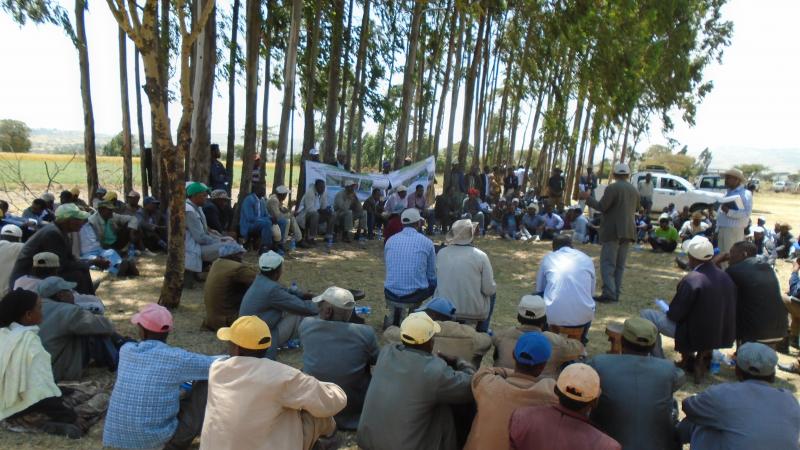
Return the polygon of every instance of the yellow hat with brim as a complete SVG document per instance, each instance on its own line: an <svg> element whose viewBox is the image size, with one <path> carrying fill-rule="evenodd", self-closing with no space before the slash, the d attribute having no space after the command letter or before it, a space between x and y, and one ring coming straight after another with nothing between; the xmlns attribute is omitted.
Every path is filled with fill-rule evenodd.
<svg viewBox="0 0 800 450"><path fill-rule="evenodd" d="M251 350L262 350L271 347L271 333L268 326L263 320L256 316L243 316L234 321L230 327L226 327L220 328L217 332L217 337L222 341L228 341L234 343L239 347Z"/></svg>
<svg viewBox="0 0 800 450"><path fill-rule="evenodd" d="M404 321L400 324L401 340L404 343L414 345L420 345L429 341L433 336L441 331L440 325L432 319L424 312L416 312L408 315Z"/></svg>

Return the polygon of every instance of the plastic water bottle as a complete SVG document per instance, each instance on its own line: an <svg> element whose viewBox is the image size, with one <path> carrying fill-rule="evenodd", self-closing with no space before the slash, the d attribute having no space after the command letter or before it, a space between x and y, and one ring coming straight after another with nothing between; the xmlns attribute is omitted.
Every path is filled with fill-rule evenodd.
<svg viewBox="0 0 800 450"><path fill-rule="evenodd" d="M129 244L127 256L128 259L135 259L136 253L135 247L133 243Z"/></svg>
<svg viewBox="0 0 800 450"><path fill-rule="evenodd" d="M293 281L289 290L289 292L296 295L299 293L299 289L298 284L294 281Z"/></svg>
<svg viewBox="0 0 800 450"><path fill-rule="evenodd" d="M279 347L279 350L286 350L297 349L301 347L301 342L297 339L289 339L291 340L287 341L285 345L281 347Z"/></svg>
<svg viewBox="0 0 800 450"><path fill-rule="evenodd" d="M655 304L662 312L667 313L669 310L669 304L667 304L665 300L660 298L655 300Z"/></svg>
<svg viewBox="0 0 800 450"><path fill-rule="evenodd" d="M714 374L718 374L720 371L720 366L724 359L724 355L718 350L713 350L712 357L710 365L710 373Z"/></svg>
<svg viewBox="0 0 800 450"><path fill-rule="evenodd" d="M189 382L185 382L180 385L179 389L187 394L187 395L191 393L192 391L193 386L193 382L191 381L187 381Z"/></svg>
<svg viewBox="0 0 800 450"><path fill-rule="evenodd" d="M294 239L293 238L290 242L289 246L289 250L291 251L295 251L296 247L296 240Z"/></svg>
<svg viewBox="0 0 800 450"><path fill-rule="evenodd" d="M369 315L371 312L371 307L367 306L360 306L355 308L355 312L360 315Z"/></svg>

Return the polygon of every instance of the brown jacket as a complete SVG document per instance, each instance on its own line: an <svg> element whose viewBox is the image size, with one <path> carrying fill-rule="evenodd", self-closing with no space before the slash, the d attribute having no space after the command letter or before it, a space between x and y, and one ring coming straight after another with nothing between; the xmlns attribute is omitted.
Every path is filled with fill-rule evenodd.
<svg viewBox="0 0 800 450"><path fill-rule="evenodd" d="M228 259L220 258L213 263L207 277L204 290L204 299L206 315L203 325L207 328L214 330L231 325L238 318L240 306L243 297L258 273L256 267Z"/></svg>
<svg viewBox="0 0 800 450"><path fill-rule="evenodd" d="M551 378L556 379L560 371L561 366L565 363L576 359L585 352L583 345L579 342L545 330L544 334L550 343L552 348L551 356L539 378ZM513 354L517 341L522 334L529 332L541 332L542 330L538 327L526 325L519 325L496 333L492 339L495 348L494 359L494 366L512 369L516 366Z"/></svg>
<svg viewBox="0 0 800 450"><path fill-rule="evenodd" d="M514 410L527 406L557 404L558 399L554 391L555 380L548 378L537 381L533 378L522 374L516 374L512 369L483 367L474 376L472 380L472 390L477 406L477 413L475 417L464 450L471 450L491 449L496 450L508 450L510 445L509 438L509 421Z"/></svg>
<svg viewBox="0 0 800 450"><path fill-rule="evenodd" d="M626 180L618 180L607 187L599 201L591 197L586 201L587 205L603 213L599 236L600 242L606 242L624 240L636 241L636 234L634 216L639 205L640 197L637 188Z"/></svg>
<svg viewBox="0 0 800 450"><path fill-rule="evenodd" d="M443 353L449 356L459 357L467 361L479 364L484 354L488 352L492 344L492 339L488 334L477 332L474 327L470 327L453 321L438 321L442 331L435 336L434 347L434 353L439 352ZM401 342L400 337L400 331L399 327L393 326L387 329L384 333L384 337L387 341L395 343Z"/></svg>

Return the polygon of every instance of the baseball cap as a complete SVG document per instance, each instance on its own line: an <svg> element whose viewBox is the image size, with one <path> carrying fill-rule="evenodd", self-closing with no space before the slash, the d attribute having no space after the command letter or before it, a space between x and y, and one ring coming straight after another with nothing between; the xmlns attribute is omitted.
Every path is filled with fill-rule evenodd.
<svg viewBox="0 0 800 450"><path fill-rule="evenodd" d="M760 226L758 226L751 228L751 230L754 233L758 233L763 234L765 233L765 229L764 228Z"/></svg>
<svg viewBox="0 0 800 450"><path fill-rule="evenodd" d="M160 201L154 197L150 196L148 196L143 200L143 204L145 205L154 204L160 204Z"/></svg>
<svg viewBox="0 0 800 450"><path fill-rule="evenodd" d="M263 271L271 271L279 267L283 262L283 257L271 250L259 256L259 268Z"/></svg>
<svg viewBox="0 0 800 450"><path fill-rule="evenodd" d="M542 296L538 295L526 295L521 298L518 307L518 314L523 317L531 319L539 319L546 315L546 303Z"/></svg>
<svg viewBox="0 0 800 450"><path fill-rule="evenodd" d="M278 194L288 194L290 190L285 186L283 185L281 185L275 188L275 192Z"/></svg>
<svg viewBox="0 0 800 450"><path fill-rule="evenodd" d="M39 282L37 289L39 296L43 298L49 298L61 291L74 289L77 285L77 283L67 281L60 277L54 276L50 276Z"/></svg>
<svg viewBox="0 0 800 450"><path fill-rule="evenodd" d="M161 333L170 332L173 328L173 318L170 312L164 307L153 302L142 307L139 312L133 315L131 319L131 324L138 325L147 330L152 332Z"/></svg>
<svg viewBox="0 0 800 450"><path fill-rule="evenodd" d="M619 163L614 166L614 168L613 173L617 175L630 175L630 167L625 163Z"/></svg>
<svg viewBox="0 0 800 450"><path fill-rule="evenodd" d="M658 336L658 331L656 327L651 321L639 317L635 317L626 320L623 325L622 338L631 343L645 347L651 346L655 344Z"/></svg>
<svg viewBox="0 0 800 450"><path fill-rule="evenodd" d="M193 182L188 184L186 188L186 193L187 197L191 197L200 193L209 191L209 188L205 184L198 182Z"/></svg>
<svg viewBox="0 0 800 450"><path fill-rule="evenodd" d="M224 199L229 200L230 198L228 195L227 191L223 189L218 189L211 191L210 196L211 199Z"/></svg>
<svg viewBox="0 0 800 450"><path fill-rule="evenodd" d="M736 356L736 365L743 371L752 375L762 377L773 375L775 372L775 367L778 361L777 353L769 347L760 343L748 342L737 348Z"/></svg>
<svg viewBox="0 0 800 450"><path fill-rule="evenodd" d="M714 255L714 249L713 245L706 237L700 236L696 236L688 241L684 241L683 246L682 245L684 251L694 258L703 261L709 261Z"/></svg>
<svg viewBox="0 0 800 450"><path fill-rule="evenodd" d="M334 286L333 286L326 289L322 294L317 296L312 299L315 304L324 301L336 307L344 309L351 309L355 306L355 302L353 294L349 290Z"/></svg>
<svg viewBox="0 0 800 450"><path fill-rule="evenodd" d="M86 220L90 215L89 213L82 210L72 203L60 205L55 211L56 221L68 220L71 219Z"/></svg>
<svg viewBox="0 0 800 450"><path fill-rule="evenodd" d="M757 222L762 222L766 223L766 217L764 216L760 216L757 218Z"/></svg>
<svg viewBox="0 0 800 450"><path fill-rule="evenodd" d="M110 202L112 202L118 200L117 193L113 191L106 193L103 198L103 201Z"/></svg>
<svg viewBox="0 0 800 450"><path fill-rule="evenodd" d="M396 188L396 192L405 192L407 191L407 187L401 184L402 185L397 186Z"/></svg>
<svg viewBox="0 0 800 450"><path fill-rule="evenodd" d="M70 192L73 196L78 197L81 191L80 190L78 187L72 187L74 188L70 189Z"/></svg>
<svg viewBox="0 0 800 450"><path fill-rule="evenodd" d="M665 213L662 213L659 217L659 222L660 222L664 220L670 221L670 217L669 214Z"/></svg>
<svg viewBox="0 0 800 450"><path fill-rule="evenodd" d="M219 256L222 257L239 254L242 253L246 253L246 249L241 245L235 242L228 242L219 247Z"/></svg>
<svg viewBox="0 0 800 450"><path fill-rule="evenodd" d="M561 373L558 378L556 385L557 389L565 396L573 400L584 403L588 403L599 397L601 392L599 374L591 367L582 363L575 363L567 366Z"/></svg>
<svg viewBox="0 0 800 450"><path fill-rule="evenodd" d="M223 327L217 330L217 336L219 340L231 342L242 348L253 350L262 350L271 347L271 333L269 327L263 320L256 316L241 316L229 327Z"/></svg>
<svg viewBox="0 0 800 450"><path fill-rule="evenodd" d="M423 312L415 312L408 315L404 321L400 324L401 337L401 341L406 344L419 345L423 344L429 341L433 336L441 331L440 325Z"/></svg>
<svg viewBox="0 0 800 450"><path fill-rule="evenodd" d="M18 238L22 238L22 229L18 226L14 224L5 224L0 231L0 235L4 236L8 236Z"/></svg>
<svg viewBox="0 0 800 450"><path fill-rule="evenodd" d="M128 198L140 198L141 196L137 191L133 190L131 190L127 195Z"/></svg>
<svg viewBox="0 0 800 450"><path fill-rule="evenodd" d="M56 268L60 267L60 261L59 256L51 252L41 252L34 255L32 262L33 267L48 268Z"/></svg>
<svg viewBox="0 0 800 450"><path fill-rule="evenodd" d="M521 335L514 348L514 358L517 363L529 366L535 366L547 362L551 356L552 348L550 343L543 333L539 332L529 332Z"/></svg>
<svg viewBox="0 0 800 450"><path fill-rule="evenodd" d="M98 210L103 208L110 209L114 209L115 205L111 201L105 200L98 203L97 208Z"/></svg>
<svg viewBox="0 0 800 450"><path fill-rule="evenodd" d="M419 308L415 310L416 312L433 311L448 317L450 320L454 319L456 309L453 303L449 300L445 298L441 297L436 297L424 305Z"/></svg>
<svg viewBox="0 0 800 450"><path fill-rule="evenodd" d="M404 224L411 224L420 222L422 219L419 212L416 208L407 208L402 212L401 217L401 222Z"/></svg>

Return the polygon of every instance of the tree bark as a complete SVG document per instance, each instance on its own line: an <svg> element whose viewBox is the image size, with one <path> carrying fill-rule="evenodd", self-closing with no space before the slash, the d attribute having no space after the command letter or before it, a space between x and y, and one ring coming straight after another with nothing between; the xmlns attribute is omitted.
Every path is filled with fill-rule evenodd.
<svg viewBox="0 0 800 450"><path fill-rule="evenodd" d="M139 147L139 156L142 187L142 196L146 198L149 194L148 187L148 179L147 168L144 157L145 153L143 122L143 117L141 91L140 71L139 64L140 56L138 48L135 48L135 55L134 62L135 71L136 101L137 124Z"/></svg>
<svg viewBox="0 0 800 450"><path fill-rule="evenodd" d="M211 159L210 154L212 106L213 101L216 60L216 11L213 11L199 36L195 47L192 94L194 104L191 122L191 144L189 149L190 171L190 179L206 183L209 181ZM198 0L194 14L199 17L204 7L215 0Z"/></svg>
<svg viewBox="0 0 800 450"><path fill-rule="evenodd" d="M544 96L544 90L540 90L538 96L534 114L534 117L529 146L525 166L525 170L521 187L523 192L527 192L528 178L528 174L531 166L536 138L536 133L538 128Z"/></svg>
<svg viewBox="0 0 800 450"><path fill-rule="evenodd" d="M346 165L350 168L351 160L351 153L349 147L344 147L345 126L345 112L348 80L349 54L350 56L353 7L353 0L349 0L347 25L344 36L344 54L342 66L343 72L341 86L341 93L339 99L339 111L338 142L337 147L339 152L346 152ZM353 72L354 84L357 82L358 72Z"/></svg>
<svg viewBox="0 0 800 450"><path fill-rule="evenodd" d="M127 36L123 30L119 28L118 36L119 42L119 59L120 81L121 106L122 110L122 123L123 145L122 149L123 163L123 188L126 194L133 190L132 159L132 142L129 99L128 84L127 61Z"/></svg>
<svg viewBox="0 0 800 450"><path fill-rule="evenodd" d="M343 33L344 9L344 0L332 0L331 4L333 8L331 20L332 24L331 39L331 46L329 66L327 103L326 109L325 126L325 134L322 158L327 163L336 163L337 137L336 131L338 107L338 100L340 92L340 83Z"/></svg>
<svg viewBox="0 0 800 450"><path fill-rule="evenodd" d="M445 159L444 180L444 191L446 192L450 185L454 131L456 112L460 87L462 67L462 62L464 51L464 45L465 19L463 15L459 15L459 24L457 44L455 68L453 78L453 88L451 96L450 113L447 143Z"/></svg>
<svg viewBox="0 0 800 450"><path fill-rule="evenodd" d="M259 0L246 0L246 87L245 110L244 146L242 156L242 170L238 200L240 204L251 191L252 178L256 141L257 109L259 54L261 35L261 9Z"/></svg>
<svg viewBox="0 0 800 450"><path fill-rule="evenodd" d="M378 134L378 142L377 146L379 150L378 164L382 167L385 143L386 124L384 119L384 122L380 124ZM397 34L395 25L396 13L390 2L389 7L391 10L391 17L389 25L389 34L392 36L391 41L391 46L392 56L394 55L394 51L397 46L396 39ZM384 105L387 105L390 99L392 85L394 73L395 58L392 57L390 63L389 70L389 75L386 93L384 100Z"/></svg>
<svg viewBox="0 0 800 450"><path fill-rule="evenodd" d="M269 94L271 83L271 60L273 29L275 19L273 16L275 12L274 0L267 0L267 16L264 37L265 58L264 79L264 96L262 108L262 126L260 156L263 163L259 168L260 179L266 183L266 170L267 152L269 141L269 127L268 116ZM275 180L273 180L273 187L279 186ZM277 169L277 153L276 155L276 171ZM281 171L285 170L285 167L281 167Z"/></svg>
<svg viewBox="0 0 800 450"><path fill-rule="evenodd" d="M474 151L472 165L477 167L480 164L482 127L481 128L484 111L485 110L483 101L485 96L486 80L488 75L490 46L491 26L491 17L488 17L485 29L484 44L484 50L482 54L482 72L481 81L478 86L478 94L476 108L474 131Z"/></svg>
<svg viewBox="0 0 800 450"><path fill-rule="evenodd" d="M304 77L306 86L304 102L304 135L300 166L300 173L297 198L301 199L306 189L305 162L308 158L310 149L315 146L315 124L314 115L315 111L316 81L316 67L319 48L322 9L322 5L311 1L313 18L307 17L307 25L306 62L305 73Z"/></svg>
<svg viewBox="0 0 800 450"><path fill-rule="evenodd" d="M228 81L228 124L226 150L226 174L229 181L228 192L230 195L233 185L233 173L235 157L235 87L237 51L238 47L237 42L238 32L240 0L233 1L231 41L229 50Z"/></svg>
<svg viewBox="0 0 800 450"><path fill-rule="evenodd" d="M425 3L421 1L415 1L412 15L408 52L404 72L404 76L402 88L402 99L400 116L398 120L397 131L397 136L395 144L394 167L397 169L401 168L406 155L408 140L408 129L412 103L411 97L413 93L414 85L414 74L416 62L421 18Z"/></svg>
<svg viewBox="0 0 800 450"><path fill-rule="evenodd" d="M87 185L90 199L94 197L94 193L98 186L98 178L96 158L94 122L91 94L88 49L88 44L86 39L84 14L86 7L85 0L75 0L76 34L80 73L81 92L84 121L84 153L87 178Z"/></svg>
<svg viewBox="0 0 800 450"><path fill-rule="evenodd" d="M362 139L363 131L364 109L364 100L363 89L358 98L358 111L357 128L358 128L356 140L356 157L355 172L359 173L361 171L362 157ZM359 83L362 87L365 86L366 80L366 63L362 65L359 79Z"/></svg>
<svg viewBox="0 0 800 450"><path fill-rule="evenodd" d="M470 129L474 99L475 91L475 84L477 73L481 60L481 54L483 42L483 34L486 24L487 16L483 13L480 18L476 44L473 50L472 60L465 84L465 95L464 110L462 124L462 133L458 157L459 167L466 168L466 161L469 144Z"/></svg>
<svg viewBox="0 0 800 450"><path fill-rule="evenodd" d="M361 92L363 85L362 72L366 65L366 53L370 30L370 22L369 20L371 0L364 0L364 4L362 12L362 20L357 55L356 68L355 72L356 76L356 81L353 86L351 101L349 107L347 133L344 145L347 152L347 160L349 164L352 153L354 129L356 125L355 120L356 111L362 100L361 96ZM356 159L356 165L355 170L359 172L361 165L360 152Z"/></svg>
<svg viewBox="0 0 800 450"><path fill-rule="evenodd" d="M295 88L296 66L300 24L302 17L302 12L303 0L292 0L292 13L289 39L286 54L284 73L284 94L282 108L275 168L274 181L273 186L284 185L285 161L289 137L290 117L293 107Z"/></svg>
<svg viewBox="0 0 800 450"><path fill-rule="evenodd" d="M453 58L455 51L455 37L457 32L456 28L458 21L458 12L456 8L452 13L450 21L450 31L448 41L448 50L445 70L444 73L444 79L442 83L442 90L439 102L439 107L437 114L436 123L434 127L433 152L435 162L438 166L439 144L444 115L445 103L449 89Z"/></svg>

